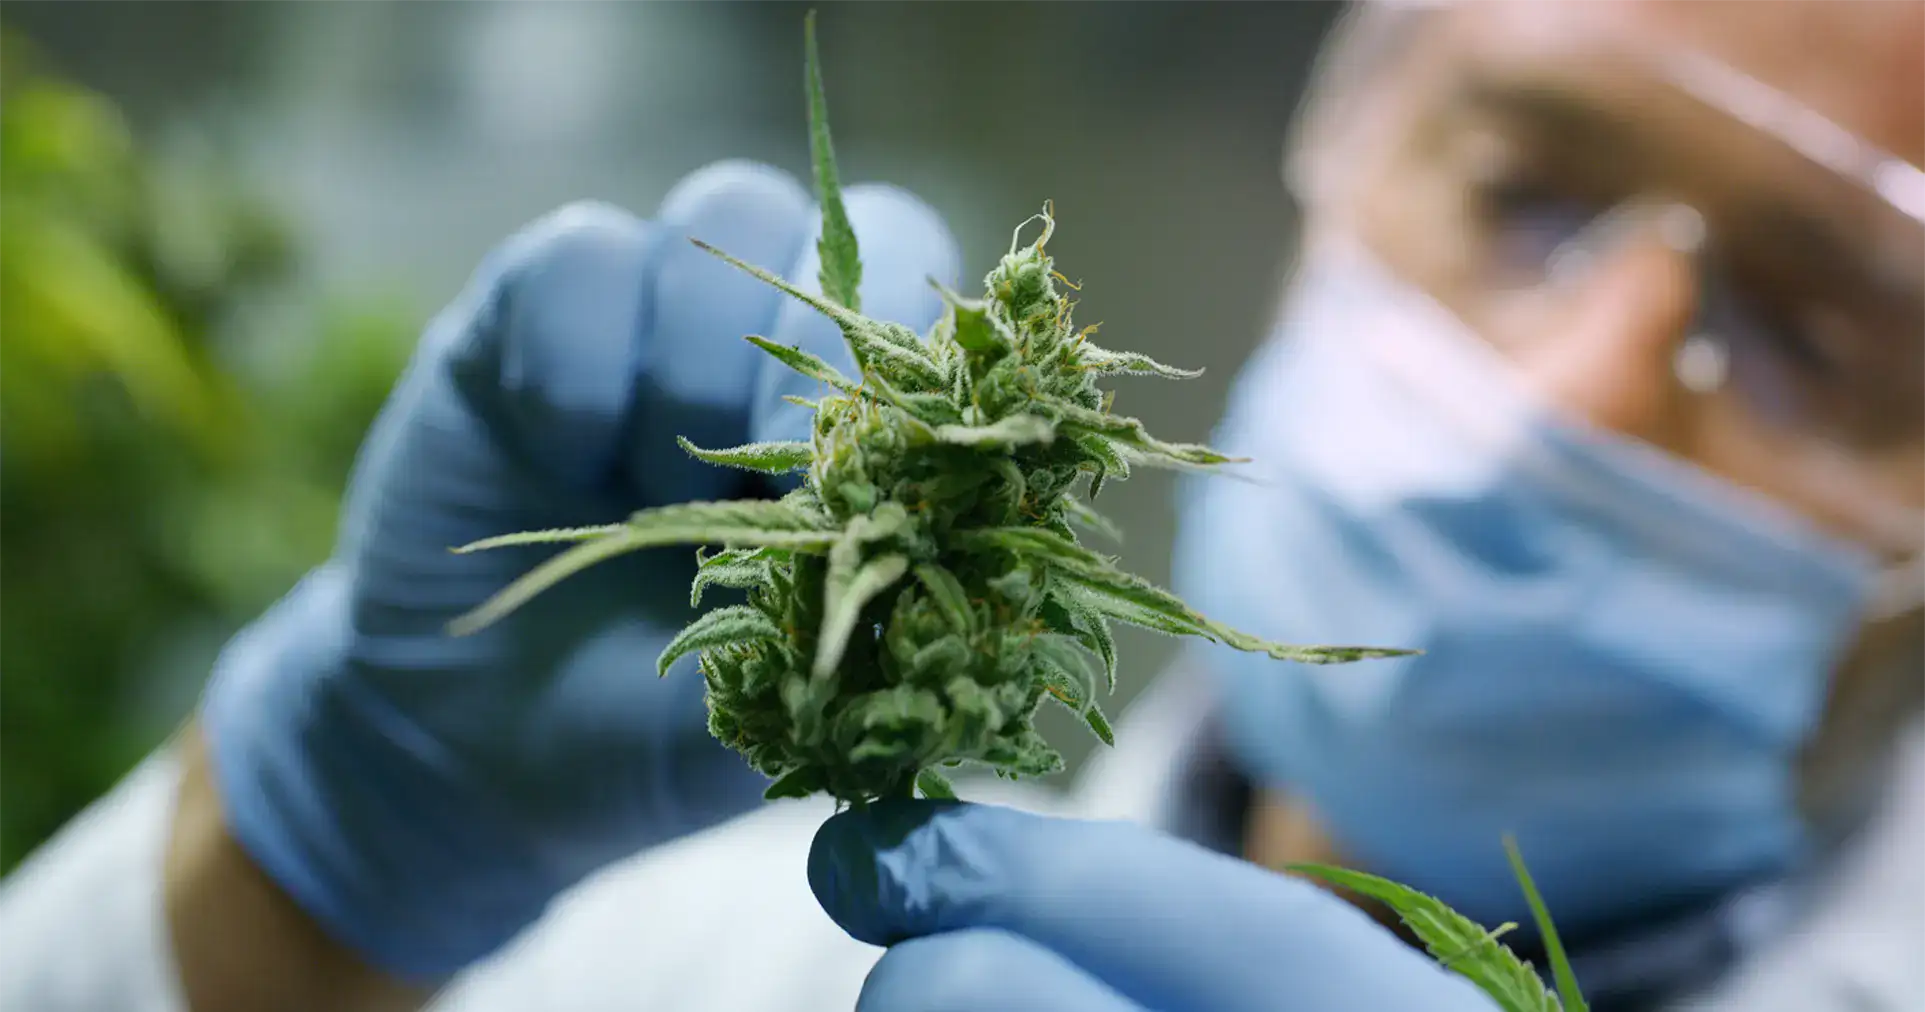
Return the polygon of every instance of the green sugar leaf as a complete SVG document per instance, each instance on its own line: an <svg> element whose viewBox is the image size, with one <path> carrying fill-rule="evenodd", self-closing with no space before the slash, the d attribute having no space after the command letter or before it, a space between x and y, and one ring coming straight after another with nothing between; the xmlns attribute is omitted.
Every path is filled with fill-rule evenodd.
<svg viewBox="0 0 1925 1012"><path fill-rule="evenodd" d="M460 636L473 634L501 619L546 589L595 564L648 546L647 541L631 530L624 528L558 554L513 582L478 607L450 622L447 628L451 635Z"/></svg>
<svg viewBox="0 0 1925 1012"><path fill-rule="evenodd" d="M1009 328L992 314L988 303L964 298L932 278L929 283L939 292L950 317L950 338L963 350L988 364L1015 349L1015 339Z"/></svg>
<svg viewBox="0 0 1925 1012"><path fill-rule="evenodd" d="M1118 579L1108 575L1086 575L1071 571L1059 571L1055 577L1069 597L1104 618L1175 636L1207 636L1207 632L1194 613L1172 595L1137 578Z"/></svg>
<svg viewBox="0 0 1925 1012"><path fill-rule="evenodd" d="M1085 466L1092 474L1088 495L1092 501L1097 497L1107 480L1126 480L1131 474L1130 460L1106 437L1087 433L1067 433L1073 443L1087 455L1088 460Z"/></svg>
<svg viewBox="0 0 1925 1012"><path fill-rule="evenodd" d="M965 634L973 632L976 626L975 617L966 592L960 582L950 570L933 563L923 563L915 566L915 573L919 581L928 591L931 597L942 609L954 631Z"/></svg>
<svg viewBox="0 0 1925 1012"><path fill-rule="evenodd" d="M625 529L621 524L557 529L516 533L483 539L450 549L454 554L464 554L486 550L528 545L576 542L594 540L619 533Z"/></svg>
<svg viewBox="0 0 1925 1012"><path fill-rule="evenodd" d="M1588 1007L1548 910L1526 865L1514 838L1507 834L1503 841L1510 864L1524 894L1539 932L1563 1003L1568 1012L1587 1012Z"/></svg>
<svg viewBox="0 0 1925 1012"><path fill-rule="evenodd" d="M1289 870L1380 901L1392 909L1444 966L1472 981L1506 1012L1556 1012L1561 1005L1531 966L1496 939L1503 931L1489 931L1459 914L1435 898L1388 880L1356 871L1317 864L1290 865Z"/></svg>
<svg viewBox="0 0 1925 1012"><path fill-rule="evenodd" d="M1112 747L1115 745L1114 732L1108 720L1098 705L1093 700L1083 713L1085 723L1102 743Z"/></svg>
<svg viewBox="0 0 1925 1012"><path fill-rule="evenodd" d="M726 550L714 556L703 556L703 549L697 548L698 570L691 586L691 607L700 607L704 589L713 585L737 589L750 589L768 583L772 577L772 566L782 557L780 549L767 548Z"/></svg>
<svg viewBox="0 0 1925 1012"><path fill-rule="evenodd" d="M674 662L689 653L743 644L757 640L775 640L781 638L782 632L767 615L752 606L738 605L716 609L706 613L685 628L664 647L657 660L658 675L665 676Z"/></svg>
<svg viewBox="0 0 1925 1012"><path fill-rule="evenodd" d="M935 428L935 436L939 441L954 445L1000 448L1035 445L1047 445L1054 440L1055 427L1049 420L1035 415L1015 414L991 424L978 426L944 425Z"/></svg>
<svg viewBox="0 0 1925 1012"><path fill-rule="evenodd" d="M1048 400L1041 403L1064 425L1106 438L1137 452L1149 460L1165 459L1182 464L1205 465L1245 462L1245 458L1232 458L1201 444L1183 444L1167 443L1150 436L1139 420L1090 409L1063 400Z"/></svg>
<svg viewBox="0 0 1925 1012"><path fill-rule="evenodd" d="M1084 341L1076 347L1077 366L1086 371L1101 375L1122 375L1155 376L1173 379L1190 379L1203 376L1203 369L1187 370L1162 364L1146 355L1130 352L1119 352L1101 348Z"/></svg>
<svg viewBox="0 0 1925 1012"><path fill-rule="evenodd" d="M822 232L817 244L820 263L819 283L824 294L852 311L860 311L861 263L856 239L842 198L830 129L815 27L815 13L811 10L805 18L805 53L809 132L816 193L822 208Z"/></svg>
<svg viewBox="0 0 1925 1012"><path fill-rule="evenodd" d="M820 770L813 767L800 767L789 772L776 780L765 790L764 797L768 800L776 800L788 798L803 798L822 790L824 785Z"/></svg>
<svg viewBox="0 0 1925 1012"><path fill-rule="evenodd" d="M968 544L1001 549L1044 561L1053 566L1066 568L1075 572L1113 571L1111 561L1050 530L1027 527L995 527L959 532L957 536Z"/></svg>
<svg viewBox="0 0 1925 1012"><path fill-rule="evenodd" d="M907 382L922 389L940 389L946 386L947 375L920 344L903 344L887 325L866 318L842 305L801 289L767 270L747 263L699 240L690 240L698 246L769 285L812 307L837 323L851 351L867 374L883 367L894 370L898 382ZM846 380L837 386L854 389ZM750 338L773 352L765 342ZM835 372L824 363L819 369ZM806 374L815 375L809 370L797 368Z"/></svg>
<svg viewBox="0 0 1925 1012"><path fill-rule="evenodd" d="M1086 530L1096 533L1115 541L1122 541L1122 532L1111 520L1087 504L1069 494L1065 494L1061 505L1067 519Z"/></svg>
<svg viewBox="0 0 1925 1012"><path fill-rule="evenodd" d="M846 392L853 392L857 385L818 356L796 347L779 345L765 338L755 335L748 335L745 339L763 350L796 372Z"/></svg>
<svg viewBox="0 0 1925 1012"><path fill-rule="evenodd" d="M908 558L899 554L890 554L873 559L852 570L830 572L825 609L813 674L817 678L828 677L840 662L864 606L903 577L908 569Z"/></svg>
<svg viewBox="0 0 1925 1012"><path fill-rule="evenodd" d="M925 798L940 800L958 800L953 786L947 778L935 769L925 768L917 774L916 785Z"/></svg>
<svg viewBox="0 0 1925 1012"><path fill-rule="evenodd" d="M1075 638L1079 644L1102 660L1104 664L1108 691L1115 691L1117 656L1115 642L1107 621L1074 595L1062 593L1053 576L1051 590L1041 609L1041 616L1047 627L1055 632Z"/></svg>
<svg viewBox="0 0 1925 1012"><path fill-rule="evenodd" d="M684 451L705 462L769 474L784 474L807 468L812 458L812 448L807 442L769 442L753 443L722 450L708 450L697 447L684 437L677 436L678 443Z"/></svg>
<svg viewBox="0 0 1925 1012"><path fill-rule="evenodd" d="M450 623L449 630L454 635L470 635L506 616L542 592L592 565L638 550L676 544L717 544L733 546L779 546L797 549L828 549L840 536L840 532L824 526L820 518L803 513L785 502L750 501L746 502L690 502L640 512L608 532L554 556L516 580L480 606Z"/></svg>
<svg viewBox="0 0 1925 1012"><path fill-rule="evenodd" d="M1088 660L1075 639L1058 634L1047 634L1036 637L1031 644L1033 658L1044 666L1043 685L1061 701L1079 714L1094 701L1096 680Z"/></svg>

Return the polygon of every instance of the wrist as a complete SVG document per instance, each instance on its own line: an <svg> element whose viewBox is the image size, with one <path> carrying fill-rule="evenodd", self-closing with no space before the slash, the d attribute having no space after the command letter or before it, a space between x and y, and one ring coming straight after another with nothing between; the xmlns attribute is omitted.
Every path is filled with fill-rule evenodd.
<svg viewBox="0 0 1925 1012"><path fill-rule="evenodd" d="M205 775L223 810L224 834L323 932L386 975L427 989L499 948L540 915L560 887L527 837L454 756L354 670L371 650L349 634L347 579L341 572L324 567L231 643L218 662L198 717L206 748ZM426 682L472 676L471 672L435 668L423 660L408 673Z"/></svg>
<svg viewBox="0 0 1925 1012"><path fill-rule="evenodd" d="M371 967L325 932L256 864L230 834L221 800L211 775L205 742L198 724L190 723L175 742L181 773L164 866L164 903L175 968L188 1008L200 1012L270 1008L301 1012L352 1008L388 1012L417 1009L427 1001L431 990L406 985Z"/></svg>

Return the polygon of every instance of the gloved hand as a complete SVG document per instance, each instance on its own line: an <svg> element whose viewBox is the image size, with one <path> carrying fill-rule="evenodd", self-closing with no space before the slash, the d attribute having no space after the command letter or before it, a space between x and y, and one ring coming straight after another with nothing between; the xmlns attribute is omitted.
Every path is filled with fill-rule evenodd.
<svg viewBox="0 0 1925 1012"><path fill-rule="evenodd" d="M717 448L754 440L807 438L808 415L778 398L816 392L742 339L753 332L849 364L837 329L820 315L692 246L691 235L816 289L818 210L798 181L765 167L727 162L690 176L647 222L598 204L573 205L537 222L491 254L467 290L428 327L415 357L362 449L334 555L227 648L217 666L200 714L230 831L255 861L333 936L403 982L431 984L494 950L540 916L552 897L611 861L734 815L757 802L766 782L707 735L701 680L687 663L658 681L653 658L686 620L693 551L678 548L618 560L575 577L495 626L458 639L445 626L545 557L552 548L453 555L449 549L486 535L616 521L640 507L750 493L749 476L690 459L674 437ZM904 192L854 186L845 195L866 263L861 294L866 313L925 330L940 312L928 276L954 283L958 257L938 216Z"/></svg>
<svg viewBox="0 0 1925 1012"><path fill-rule="evenodd" d="M837 815L818 832L808 863L812 888L829 915L858 940L890 948L870 973L858 1005L859 1012L952 1012L983 1009L1045 1012L1492 1012L1495 1006L1478 988L1405 945L1354 907L1311 885L1132 824L1052 819L1002 807L926 801L891 801Z"/></svg>

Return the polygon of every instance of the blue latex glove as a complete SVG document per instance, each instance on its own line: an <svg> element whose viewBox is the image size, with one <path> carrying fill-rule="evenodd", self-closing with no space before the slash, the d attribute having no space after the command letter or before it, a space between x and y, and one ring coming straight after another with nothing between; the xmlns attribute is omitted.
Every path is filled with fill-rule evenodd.
<svg viewBox="0 0 1925 1012"><path fill-rule="evenodd" d="M201 715L232 833L264 870L336 937L400 979L431 983L493 951L537 918L558 893L611 861L734 815L756 803L766 782L707 735L702 681L687 663L659 681L652 667L663 644L687 619L693 549L674 549L617 560L576 577L495 626L461 639L444 628L554 549L451 555L449 548L490 534L615 521L641 506L747 494L749 475L693 461L675 445L678 433L705 447L807 436L807 413L779 402L782 392L815 393L742 339L753 332L848 363L837 329L818 314L690 245L690 234L815 289L817 209L797 181L766 167L727 162L690 176L648 222L598 204L573 205L535 223L492 254L465 292L428 327L413 361L362 449L333 557L230 645L219 661ZM912 197L893 189L853 187L845 195L866 263L861 291L865 313L924 329L940 312L928 276L954 283L958 256L938 217Z"/></svg>
<svg viewBox="0 0 1925 1012"><path fill-rule="evenodd" d="M1143 1012L1492 1012L1494 1004L1473 985L1407 946L1355 908L1319 888L1132 824L1054 819L1000 807L920 801L890 801L833 817L818 833L809 860L810 883L826 911L857 940L890 948L868 976L858 1012Z"/></svg>

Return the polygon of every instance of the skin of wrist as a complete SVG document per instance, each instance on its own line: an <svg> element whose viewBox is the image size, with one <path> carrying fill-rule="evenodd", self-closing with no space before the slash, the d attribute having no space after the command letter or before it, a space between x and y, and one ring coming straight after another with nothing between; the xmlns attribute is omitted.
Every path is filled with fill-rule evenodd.
<svg viewBox="0 0 1925 1012"><path fill-rule="evenodd" d="M411 1012L424 1006L433 993L392 980L330 937L258 866L229 831L209 759L206 740L197 722L189 721L171 743L181 769L163 871L166 926L181 991L191 1012L232 1012L269 1008L291 1012Z"/></svg>

